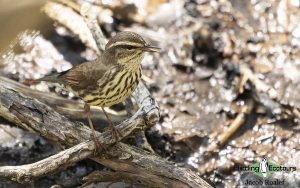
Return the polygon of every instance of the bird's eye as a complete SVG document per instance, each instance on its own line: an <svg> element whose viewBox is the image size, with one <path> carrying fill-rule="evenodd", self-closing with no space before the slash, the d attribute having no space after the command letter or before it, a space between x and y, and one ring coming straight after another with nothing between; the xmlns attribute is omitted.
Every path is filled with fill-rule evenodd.
<svg viewBox="0 0 300 188"><path fill-rule="evenodd" d="M127 49L130 50L134 49L134 47L132 46L128 46Z"/></svg>

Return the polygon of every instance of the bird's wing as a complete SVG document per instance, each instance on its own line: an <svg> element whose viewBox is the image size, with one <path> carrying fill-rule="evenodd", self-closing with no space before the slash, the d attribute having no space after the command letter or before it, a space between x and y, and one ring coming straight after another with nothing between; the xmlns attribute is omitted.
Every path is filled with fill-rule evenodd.
<svg viewBox="0 0 300 188"><path fill-rule="evenodd" d="M74 91L78 91L84 89L88 89L94 87L98 86L97 85L98 80L100 80L111 67L110 65L103 64L95 60L95 61L84 63L74 67L67 71L62 75L61 76L62 82L66 85L71 87Z"/></svg>

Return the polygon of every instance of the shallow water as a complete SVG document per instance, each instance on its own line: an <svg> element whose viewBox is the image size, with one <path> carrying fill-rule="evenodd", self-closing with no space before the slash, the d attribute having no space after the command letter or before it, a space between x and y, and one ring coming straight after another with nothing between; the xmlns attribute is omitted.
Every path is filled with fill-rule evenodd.
<svg viewBox="0 0 300 188"><path fill-rule="evenodd" d="M43 33L46 33L49 29L51 20L41 11L42 5L47 1L41 0L27 0L23 1L13 0L0 0L0 52L7 49L11 42L15 40L16 36L21 32L25 30L39 30Z"/></svg>

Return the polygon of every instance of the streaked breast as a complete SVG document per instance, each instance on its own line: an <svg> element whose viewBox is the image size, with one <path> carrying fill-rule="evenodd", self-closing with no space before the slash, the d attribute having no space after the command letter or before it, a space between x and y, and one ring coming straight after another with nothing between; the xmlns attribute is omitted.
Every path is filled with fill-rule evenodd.
<svg viewBox="0 0 300 188"><path fill-rule="evenodd" d="M108 79L109 81L105 83L105 84L91 92L85 94L82 98L85 102L93 106L103 106L101 107L111 106L118 103L125 101L125 99L129 97L137 86L141 78L142 74L141 66L136 67L138 68L130 69L125 69L121 71L114 75L114 77Z"/></svg>

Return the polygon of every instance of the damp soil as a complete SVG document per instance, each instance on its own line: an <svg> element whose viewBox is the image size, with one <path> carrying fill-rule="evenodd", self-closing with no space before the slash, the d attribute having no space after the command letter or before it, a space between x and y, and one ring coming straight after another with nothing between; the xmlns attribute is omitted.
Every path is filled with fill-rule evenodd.
<svg viewBox="0 0 300 188"><path fill-rule="evenodd" d="M145 83L160 106L161 118L158 124L146 131L146 137L156 153L164 158L197 171L199 175L210 181L217 187L243 187L243 181L253 176L236 170L236 166L247 166L264 158L284 166L295 166L300 170L300 134L299 117L300 100L299 95L300 69L299 65L300 27L299 0L261 1L249 1L227 0L222 1L194 0L183 1L175 0L150 0L146 5L134 0L131 5L125 1L107 1L108 10L101 15L100 25L107 38L117 31L130 30L140 33L150 42L161 47L163 52L156 54L147 54L142 64L145 76ZM22 49L7 56L7 50L3 50L3 58L0 62L0 71L2 75L18 81L30 78L36 78L54 71L62 71L95 57L95 52L88 48L80 39L64 26L47 19L33 29L43 31L39 33L29 30L16 38L21 41L17 48ZM0 166L26 164L40 160L57 152L58 148L40 137L20 129L3 119L0 119ZM26 187L50 187L54 185L65 187L79 187L82 183L82 178L95 170L108 170L91 160L84 160L60 172L36 181ZM245 114L243 122L236 132L228 138L222 146L208 156L211 146L216 143L222 134L226 133L239 114L243 113L242 108L251 104L251 111ZM48 92L52 92L72 100L78 100L73 94L66 91L60 86L43 84L33 88ZM246 79L241 66L247 66L258 80L276 91L276 98L267 90L261 90L257 83ZM300 175L298 170L293 173L274 176L286 180L284 187L300 187ZM10 182L0 182L0 188L17 188L25 186ZM9 34L1 30L0 40ZM120 183L110 187L131 187ZM121 111L125 108L120 105L112 108ZM2 50L9 44L0 41ZM0 19L0 25L9 21ZM39 11L38 5L31 9ZM19 8L10 11L20 12ZM21 31L9 28L16 33ZM98 187L106 187L103 183ZM29 16L26 20L32 20Z"/></svg>

